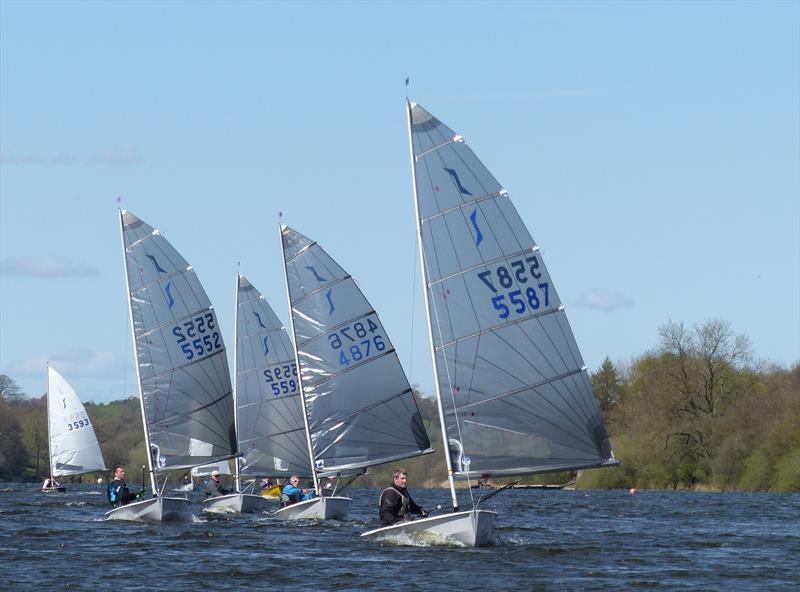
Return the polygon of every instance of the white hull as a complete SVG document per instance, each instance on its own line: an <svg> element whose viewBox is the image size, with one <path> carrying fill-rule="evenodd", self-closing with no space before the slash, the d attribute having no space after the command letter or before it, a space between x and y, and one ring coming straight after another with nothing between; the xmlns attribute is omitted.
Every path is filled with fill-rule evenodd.
<svg viewBox="0 0 800 592"><path fill-rule="evenodd" d="M454 544L467 547L484 546L491 543L496 512L487 510L470 510L434 516L417 520L403 522L365 532L360 537L375 540L384 540L404 544Z"/></svg>
<svg viewBox="0 0 800 592"><path fill-rule="evenodd" d="M121 520L157 522L176 521L190 521L192 516L189 510L189 502L187 498L159 497L133 503L113 509L105 514L105 520Z"/></svg>
<svg viewBox="0 0 800 592"><path fill-rule="evenodd" d="M185 483L187 484L182 484L177 486L172 489L173 492L179 492L183 493L188 492L192 492L194 489L194 484L192 483Z"/></svg>
<svg viewBox="0 0 800 592"><path fill-rule="evenodd" d="M273 517L288 520L312 519L325 520L331 519L340 520L346 520L349 515L349 510L353 499L346 497L318 497L313 499L296 503L278 510L272 514Z"/></svg>
<svg viewBox="0 0 800 592"><path fill-rule="evenodd" d="M255 495L239 493L207 498L201 503L203 511L219 513L251 513L268 511L273 504L268 499Z"/></svg>

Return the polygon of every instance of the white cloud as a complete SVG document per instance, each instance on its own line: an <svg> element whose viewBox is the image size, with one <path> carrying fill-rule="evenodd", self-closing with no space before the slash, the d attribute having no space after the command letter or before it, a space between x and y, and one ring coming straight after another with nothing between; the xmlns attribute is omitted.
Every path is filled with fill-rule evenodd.
<svg viewBox="0 0 800 592"><path fill-rule="evenodd" d="M31 257L7 258L0 263L0 275L9 278L29 278L50 279L81 278L98 277L98 271L87 265L74 263L66 258L55 256Z"/></svg>
<svg viewBox="0 0 800 592"><path fill-rule="evenodd" d="M0 164L5 165L42 165L46 166L51 165L67 165L72 164L73 160L72 156L68 153L64 152L58 153L52 156L40 154L18 154L6 151L0 151Z"/></svg>
<svg viewBox="0 0 800 592"><path fill-rule="evenodd" d="M577 306L609 312L633 307L634 302L632 298L627 297L619 292L601 289L590 289L583 292L575 303Z"/></svg>
<svg viewBox="0 0 800 592"><path fill-rule="evenodd" d="M134 166L140 164L144 161L144 156L141 151L134 149L128 149L113 147L105 147L98 151L90 160L90 164L120 167Z"/></svg>

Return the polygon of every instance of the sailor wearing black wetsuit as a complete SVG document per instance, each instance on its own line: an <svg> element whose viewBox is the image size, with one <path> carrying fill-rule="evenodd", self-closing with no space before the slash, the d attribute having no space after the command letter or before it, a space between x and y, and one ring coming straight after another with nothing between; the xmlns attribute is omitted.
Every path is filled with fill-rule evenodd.
<svg viewBox="0 0 800 592"><path fill-rule="evenodd" d="M130 492L124 480L125 470L121 465L115 465L113 473L115 478L109 485L107 491L109 501L114 508L126 505L138 497Z"/></svg>
<svg viewBox="0 0 800 592"><path fill-rule="evenodd" d="M403 469L396 469L393 473L393 484L382 492L380 497L379 508L380 519L383 526L387 526L399 522L411 519L410 514L418 514L425 518L428 514L418 505L414 501L411 497L406 488L407 478L407 472Z"/></svg>

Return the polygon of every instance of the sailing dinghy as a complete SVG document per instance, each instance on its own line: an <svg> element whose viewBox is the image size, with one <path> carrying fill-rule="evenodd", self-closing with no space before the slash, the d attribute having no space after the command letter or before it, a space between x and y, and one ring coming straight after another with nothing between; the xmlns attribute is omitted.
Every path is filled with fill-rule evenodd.
<svg viewBox="0 0 800 592"><path fill-rule="evenodd" d="M48 435L50 467L49 477L41 491L47 493L66 491L66 487L58 482L58 478L78 476L87 473L106 470L100 448L92 425L83 405L73 389L57 371L48 365L47 413L48 417Z"/></svg>
<svg viewBox="0 0 800 592"><path fill-rule="evenodd" d="M224 343L215 312L193 269L160 233L128 211L120 210L120 219L128 296L145 441L148 451L148 465L153 497L106 512L106 519L163 521L191 519L187 498L161 496L169 473L234 457L237 451L232 392Z"/></svg>
<svg viewBox="0 0 800 592"><path fill-rule="evenodd" d="M362 474L369 467L432 452L415 397L392 344L378 316L352 278L315 242L287 226L281 226L280 230L286 282L298 375L297 385L301 401L314 488L317 497L287 506L275 512L274 516L290 519L307 518L347 518L351 498L322 494L320 478Z"/></svg>
<svg viewBox="0 0 800 592"><path fill-rule="evenodd" d="M463 140L421 106L407 102L407 112L418 237L430 342L436 376L438 405L454 512L365 532L363 537L376 538L399 534L441 537L460 545L477 546L491 543L495 512L480 508L469 487L471 509L461 509L454 481L617 466L588 375L558 295L540 252L507 194Z"/></svg>
<svg viewBox="0 0 800 592"><path fill-rule="evenodd" d="M212 511L258 512L270 509L275 503L261 494L242 494L241 476L287 478L294 474L311 477L310 461L308 456L296 363L292 343L285 329L264 297L243 275L237 273L234 366L236 370L234 388L236 430L240 456L235 469L235 493L225 496L206 499L203 503L204 509Z"/></svg>

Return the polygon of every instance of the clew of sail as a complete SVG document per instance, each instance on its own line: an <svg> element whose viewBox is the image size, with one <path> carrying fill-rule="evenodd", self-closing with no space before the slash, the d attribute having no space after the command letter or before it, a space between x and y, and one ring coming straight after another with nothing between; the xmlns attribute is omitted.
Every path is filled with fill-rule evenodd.
<svg viewBox="0 0 800 592"><path fill-rule="evenodd" d="M236 394L238 418L238 432L240 453L244 459L243 474L276 477L287 477L295 474L309 478L311 470L307 447L299 383L293 346L285 329L261 293L243 276L239 275L237 287L236 336Z"/></svg>
<svg viewBox="0 0 800 592"><path fill-rule="evenodd" d="M105 470L104 460L92 425L83 405L72 388L56 370L48 366L48 391L47 396L51 462L51 476L58 477L83 474L89 472Z"/></svg>
<svg viewBox="0 0 800 592"><path fill-rule="evenodd" d="M137 369L145 428L154 474L210 463L233 456L237 453L232 392L225 347L215 312L193 269L161 234L128 211L120 212L130 306L137 361Z"/></svg>
<svg viewBox="0 0 800 592"><path fill-rule="evenodd" d="M282 226L281 231L292 322L300 368L301 384L316 473L322 475L352 471L430 452L430 443L413 393L390 340L379 318L354 281L317 243L288 227Z"/></svg>
<svg viewBox="0 0 800 592"><path fill-rule="evenodd" d="M457 478L472 478L487 474L498 476L569 470L616 464L590 381L558 294L540 252L506 192L461 138L419 105L409 104L417 213L435 367L452 468Z"/></svg>

